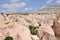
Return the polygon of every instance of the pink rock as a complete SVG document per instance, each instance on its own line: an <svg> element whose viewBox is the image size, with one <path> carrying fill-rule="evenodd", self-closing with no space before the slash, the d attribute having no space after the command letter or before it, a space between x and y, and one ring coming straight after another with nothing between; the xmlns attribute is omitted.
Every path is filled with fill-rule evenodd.
<svg viewBox="0 0 60 40"><path fill-rule="evenodd" d="M14 40L31 40L31 36L30 31L27 27L21 24L17 24L13 25L15 26L12 30L10 34L10 36L14 37Z"/></svg>
<svg viewBox="0 0 60 40"><path fill-rule="evenodd" d="M40 40L56 40L55 35L53 30L48 24L44 23L42 23L38 31L38 34L37 34Z"/></svg>
<svg viewBox="0 0 60 40"><path fill-rule="evenodd" d="M54 24L53 28L56 36L60 36L60 13L56 13L56 18L57 18L54 22Z"/></svg>
<svg viewBox="0 0 60 40"><path fill-rule="evenodd" d="M25 21L22 17L21 21L24 21L20 23L14 22L10 22L9 24L5 24L4 21L4 20L0 22L0 40L4 40L6 36L10 36L13 37L14 40L32 40L31 37L30 30L28 29L29 28L22 24L22 23L26 24L28 22L25 22ZM2 20L1 18L0 20ZM2 24L1 25L1 23L2 23Z"/></svg>

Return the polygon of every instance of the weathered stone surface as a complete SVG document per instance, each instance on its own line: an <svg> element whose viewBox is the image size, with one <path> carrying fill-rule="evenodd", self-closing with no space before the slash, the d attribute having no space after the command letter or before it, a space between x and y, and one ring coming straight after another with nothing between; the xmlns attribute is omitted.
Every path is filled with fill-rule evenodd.
<svg viewBox="0 0 60 40"><path fill-rule="evenodd" d="M29 25L32 25L37 27L39 27L39 24L41 24L41 22L43 22L43 21L45 22L48 23L49 26L47 26L45 25L46 29L44 28L44 31L41 32L43 34L42 32L45 32L48 33L48 35L46 34L46 36L49 36L51 34L51 35L54 35L54 34L52 30L49 30L49 28L47 28L53 25L53 20L55 16L53 17L52 14L51 15L37 15L37 14L30 14L30 15L9 15L9 16L6 16L6 21L5 21L3 16L0 17L0 32L3 27L3 29L4 31L3 32L5 35L2 34L2 32L0 34L4 36L2 38L4 38L8 34L10 36L14 37L14 40L19 40L17 39L17 36L19 37L20 36L20 38L19 39L21 38L21 40L28 40L28 39L31 40L31 34L30 34ZM5 22L9 22L9 23L5 24ZM37 36L36 36L36 39L37 39ZM52 36L49 37L49 38L52 37ZM35 37L32 38L35 39ZM40 23L38 24L38 23ZM25 30L23 31L23 30ZM17 33L19 33L17 34ZM16 36L16 35L18 35ZM44 37L44 38L46 38ZM40 31L40 30L39 30ZM48 31L49 30L49 31ZM40 35L41 36L41 35ZM1 40L2 40L2 39Z"/></svg>
<svg viewBox="0 0 60 40"><path fill-rule="evenodd" d="M38 31L37 37L38 36L40 40L56 40L55 35L53 30L48 24L44 23L40 26L40 27Z"/></svg>
<svg viewBox="0 0 60 40"><path fill-rule="evenodd" d="M54 25L53 28L56 35L56 36L60 36L60 14L58 12L57 14L57 20L54 21Z"/></svg>
<svg viewBox="0 0 60 40"><path fill-rule="evenodd" d="M28 27L26 27L27 24L26 24L27 22L23 18L20 18L21 20L18 19L17 17L17 20L18 20L17 22L15 20L16 17L13 18L14 20L13 20L14 22L11 21L11 22L10 22L7 24L4 23L4 19L0 19L1 21L0 23L1 25L0 25L0 38L1 40L4 40L6 36L10 36L13 37L14 40L28 40L29 39L29 40L33 40L31 38L30 30L28 29ZM20 23L18 21L20 21ZM2 23L2 24L1 23ZM23 24L24 23L24 24Z"/></svg>

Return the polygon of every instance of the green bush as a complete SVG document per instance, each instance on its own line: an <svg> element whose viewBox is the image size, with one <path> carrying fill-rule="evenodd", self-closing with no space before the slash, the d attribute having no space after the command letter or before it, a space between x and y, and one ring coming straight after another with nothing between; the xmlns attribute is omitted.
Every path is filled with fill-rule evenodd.
<svg viewBox="0 0 60 40"><path fill-rule="evenodd" d="M37 27L33 27L30 25L29 24L29 28L32 35L36 35L37 34L37 30L36 29Z"/></svg>
<svg viewBox="0 0 60 40"><path fill-rule="evenodd" d="M5 40L14 40L12 39L14 38L9 36L4 39Z"/></svg>

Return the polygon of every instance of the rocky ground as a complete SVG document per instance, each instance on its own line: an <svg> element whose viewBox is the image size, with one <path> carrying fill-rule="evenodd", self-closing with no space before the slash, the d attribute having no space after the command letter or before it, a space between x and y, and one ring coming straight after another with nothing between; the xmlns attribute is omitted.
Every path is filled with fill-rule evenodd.
<svg viewBox="0 0 60 40"><path fill-rule="evenodd" d="M31 40L34 39L34 40L39 40L38 37L40 38L40 37L42 37L44 33L48 33L46 35L44 35L45 37L43 37L44 39L43 40L45 39L45 40L48 40L47 37L49 38L49 40L55 39L55 33L56 35L60 35L60 34L57 33L57 32L55 31L57 26L56 26L57 24L53 21L56 20L56 22L58 22L58 23L60 22L59 20L57 20L56 16L57 17L56 14L38 15L37 14L29 14L29 15L19 15L19 14L16 14L16 15L6 15L6 14L0 14L0 33L1 35L0 36L2 36L2 38L0 37L0 40L3 40L4 37L6 37L6 36L11 36L14 37L14 40L19 40L20 38L21 40L28 40L28 39ZM31 30L35 33L36 32L36 30L40 30L38 31L38 34L35 35L38 35L38 37L34 36L31 34ZM34 30L33 29L30 30L29 27L29 25L32 26L34 28ZM54 28L54 25L55 25L55 28ZM57 37L57 39L60 39ZM22 35L24 35L23 37ZM51 37L53 38L51 39ZM40 28L40 29L37 28ZM32 39L31 39L32 36ZM48 23L46 24L46 23ZM40 32L42 32L40 33ZM49 35L51 35L49 36ZM27 38L27 37L29 37ZM54 23L55 23L55 24ZM57 30L58 31L58 30ZM47 35L48 34L48 35Z"/></svg>

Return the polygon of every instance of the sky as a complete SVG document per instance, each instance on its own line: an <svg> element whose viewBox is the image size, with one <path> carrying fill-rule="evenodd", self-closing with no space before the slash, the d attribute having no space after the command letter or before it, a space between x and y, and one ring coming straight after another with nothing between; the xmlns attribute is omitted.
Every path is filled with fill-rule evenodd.
<svg viewBox="0 0 60 40"><path fill-rule="evenodd" d="M41 9L47 6L60 6L60 0L0 0L0 12L36 12L36 11Z"/></svg>

